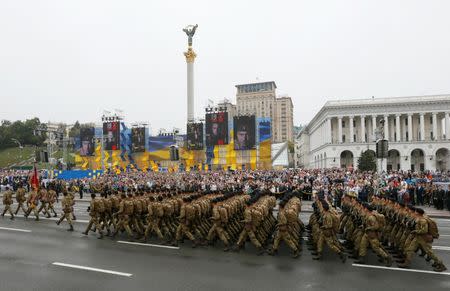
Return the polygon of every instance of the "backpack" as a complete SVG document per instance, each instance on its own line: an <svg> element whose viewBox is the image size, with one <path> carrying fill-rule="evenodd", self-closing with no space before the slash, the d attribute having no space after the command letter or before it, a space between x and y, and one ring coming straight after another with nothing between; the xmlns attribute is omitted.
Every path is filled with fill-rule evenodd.
<svg viewBox="0 0 450 291"><path fill-rule="evenodd" d="M112 201L108 199L103 199L103 203L105 207L105 210L109 212L111 212L112 208Z"/></svg>
<svg viewBox="0 0 450 291"><path fill-rule="evenodd" d="M220 215L220 219L222 223L227 223L229 218L228 216L227 209L224 207L219 207L218 210Z"/></svg>
<svg viewBox="0 0 450 291"><path fill-rule="evenodd" d="M134 201L133 199L134 210L137 214L141 214L142 212L142 205L140 201L136 199Z"/></svg>
<svg viewBox="0 0 450 291"><path fill-rule="evenodd" d="M94 204L96 209L98 213L104 213L105 211L105 205L102 199L97 199L99 200L95 200Z"/></svg>
<svg viewBox="0 0 450 291"><path fill-rule="evenodd" d="M154 215L155 213L157 217L162 218L164 215L164 208L162 204L160 203L155 203L154 208Z"/></svg>
<svg viewBox="0 0 450 291"><path fill-rule="evenodd" d="M434 238L436 239L439 238L439 234L438 229L436 222L429 217L425 217L426 220L428 224L428 234L429 234Z"/></svg>
<svg viewBox="0 0 450 291"><path fill-rule="evenodd" d="M186 219L191 220L195 219L196 215L196 209L192 206L194 205L188 204L187 204L185 208L186 214Z"/></svg>
<svg viewBox="0 0 450 291"><path fill-rule="evenodd" d="M132 200L125 200L124 205L124 214L127 215L132 215L134 210L134 205Z"/></svg>
<svg viewBox="0 0 450 291"><path fill-rule="evenodd" d="M114 209L118 209L120 205L120 201L118 197L114 196L113 196L109 198L111 199L110 200L112 204L112 206Z"/></svg>
<svg viewBox="0 0 450 291"><path fill-rule="evenodd" d="M386 220L384 215L377 212L378 213L374 213L374 217L375 216L378 223L378 227L377 231L381 231L385 228L386 224Z"/></svg>
<svg viewBox="0 0 450 291"><path fill-rule="evenodd" d="M337 233L339 232L339 228L340 224L339 217L337 214L332 213L331 215L333 223L333 230L336 234Z"/></svg>

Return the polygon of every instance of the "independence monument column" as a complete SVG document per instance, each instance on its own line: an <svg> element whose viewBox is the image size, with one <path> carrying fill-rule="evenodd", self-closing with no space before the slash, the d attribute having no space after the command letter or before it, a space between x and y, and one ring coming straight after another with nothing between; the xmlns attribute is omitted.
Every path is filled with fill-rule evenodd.
<svg viewBox="0 0 450 291"><path fill-rule="evenodd" d="M188 38L188 50L184 54L186 58L187 68L187 119L188 123L194 121L194 62L196 57L196 53L192 50L192 40L198 25L188 25L183 31L187 34Z"/></svg>

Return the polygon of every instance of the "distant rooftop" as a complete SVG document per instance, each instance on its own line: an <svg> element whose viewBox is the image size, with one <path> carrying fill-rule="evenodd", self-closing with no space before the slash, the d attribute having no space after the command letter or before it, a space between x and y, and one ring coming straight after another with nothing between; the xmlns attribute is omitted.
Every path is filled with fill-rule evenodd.
<svg viewBox="0 0 450 291"><path fill-rule="evenodd" d="M261 82L245 84L236 85L235 87L238 89L238 93L252 93L257 92L272 91L276 89L277 87L274 81L270 81L268 82Z"/></svg>
<svg viewBox="0 0 450 291"><path fill-rule="evenodd" d="M324 107L344 106L361 105L370 105L389 104L408 103L427 102L450 101L450 95L449 94L445 95L431 95L421 96L399 97L395 97L373 98L357 99L339 100L335 100L329 101L325 103Z"/></svg>

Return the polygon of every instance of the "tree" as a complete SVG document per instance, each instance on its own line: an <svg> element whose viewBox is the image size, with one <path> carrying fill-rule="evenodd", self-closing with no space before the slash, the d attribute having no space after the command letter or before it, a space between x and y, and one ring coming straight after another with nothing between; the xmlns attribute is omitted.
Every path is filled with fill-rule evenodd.
<svg viewBox="0 0 450 291"><path fill-rule="evenodd" d="M367 150L367 151L361 153L361 155L358 159L358 169L362 171L375 171L377 170L377 166L376 159L372 151Z"/></svg>

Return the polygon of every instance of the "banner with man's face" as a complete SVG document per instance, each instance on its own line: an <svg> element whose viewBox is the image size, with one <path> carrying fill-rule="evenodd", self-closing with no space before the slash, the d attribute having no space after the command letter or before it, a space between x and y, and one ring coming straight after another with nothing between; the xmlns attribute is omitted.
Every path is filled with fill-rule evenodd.
<svg viewBox="0 0 450 291"><path fill-rule="evenodd" d="M189 150L199 150L203 149L203 123L188 123L187 126L187 145Z"/></svg>
<svg viewBox="0 0 450 291"><path fill-rule="evenodd" d="M228 112L218 112L216 113L210 113L206 114L205 118L206 122L206 146L224 145L228 144Z"/></svg>
<svg viewBox="0 0 450 291"><path fill-rule="evenodd" d="M235 116L233 121L234 127L233 126L234 132L234 150L249 150L255 148L255 138L256 133L255 128L256 127L255 120L255 115L251 116Z"/></svg>
<svg viewBox="0 0 450 291"><path fill-rule="evenodd" d="M120 150L120 123L118 122L109 122L103 124L104 146L104 150Z"/></svg>
<svg viewBox="0 0 450 291"><path fill-rule="evenodd" d="M94 143L94 134L95 129L93 128L80 128L80 143L79 152L80 156L93 156L95 148Z"/></svg>
<svg viewBox="0 0 450 291"><path fill-rule="evenodd" d="M141 127L137 128L132 128L131 137L132 144L131 145L131 151L134 152L144 152L145 150L145 127Z"/></svg>

